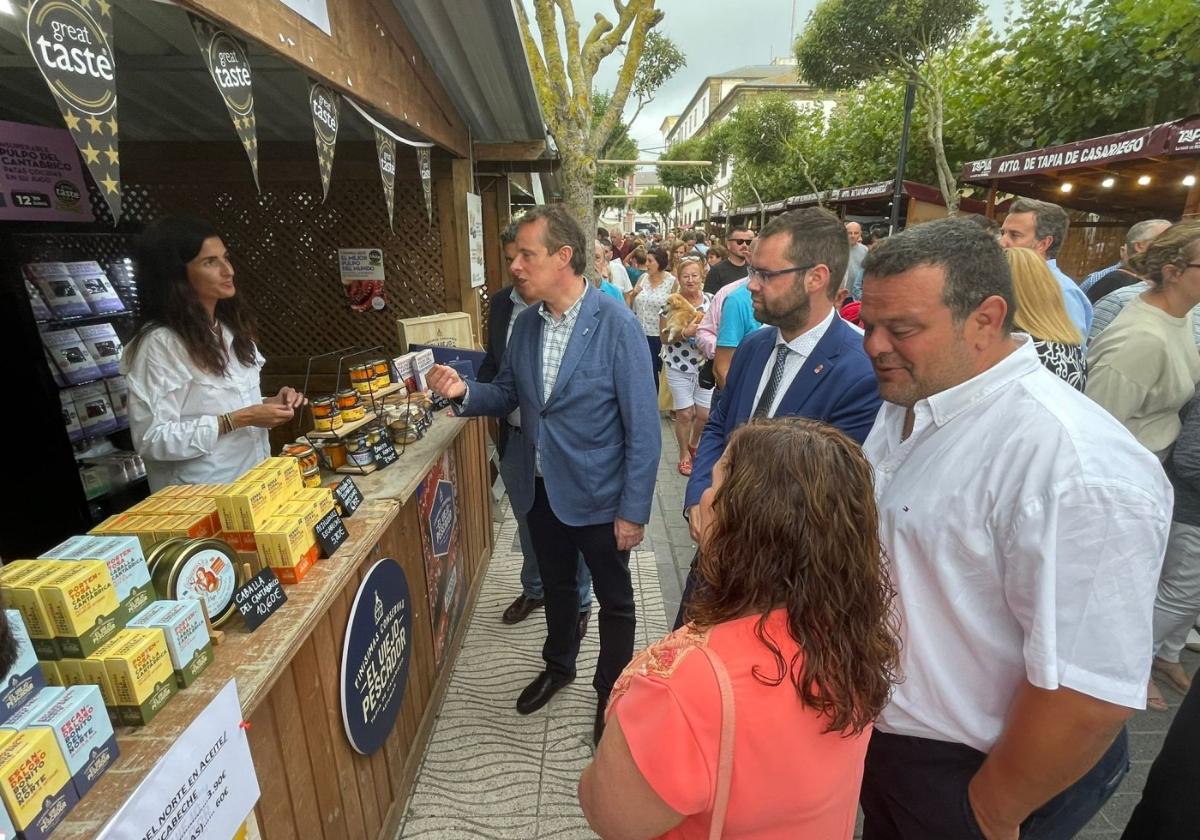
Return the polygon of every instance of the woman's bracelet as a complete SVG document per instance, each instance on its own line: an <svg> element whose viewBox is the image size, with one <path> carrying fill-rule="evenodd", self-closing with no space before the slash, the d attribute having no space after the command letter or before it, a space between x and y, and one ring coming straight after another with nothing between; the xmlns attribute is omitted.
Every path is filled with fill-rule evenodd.
<svg viewBox="0 0 1200 840"><path fill-rule="evenodd" d="M226 434L236 430L236 426L233 420L231 413L224 413L218 416L218 428L219 434Z"/></svg>

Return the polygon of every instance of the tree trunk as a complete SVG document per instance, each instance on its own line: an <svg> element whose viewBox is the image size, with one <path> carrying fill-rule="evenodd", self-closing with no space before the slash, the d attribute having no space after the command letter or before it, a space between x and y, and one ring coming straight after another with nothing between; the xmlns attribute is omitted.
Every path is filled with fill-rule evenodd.
<svg viewBox="0 0 1200 840"><path fill-rule="evenodd" d="M585 233L585 239L589 241L596 237L596 219L594 202L596 165L594 157L584 151L586 147L586 132L572 132L567 137L560 140L559 147L562 163L560 173L563 189L563 202L572 215L579 221Z"/></svg>
<svg viewBox="0 0 1200 840"><path fill-rule="evenodd" d="M919 86L919 97L927 115L927 137L931 145L939 187L946 205L948 215L954 215L957 210L959 202L956 177L947 159L944 146L944 104L938 80L934 80L932 84Z"/></svg>

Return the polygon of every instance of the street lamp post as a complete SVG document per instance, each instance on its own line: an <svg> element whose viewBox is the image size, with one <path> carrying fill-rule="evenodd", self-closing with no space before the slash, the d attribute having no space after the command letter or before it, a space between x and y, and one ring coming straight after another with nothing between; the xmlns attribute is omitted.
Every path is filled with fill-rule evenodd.
<svg viewBox="0 0 1200 840"><path fill-rule="evenodd" d="M903 183L911 121L911 115L915 103L916 83L911 79L907 82L905 95L903 125L894 186L889 235L893 234L897 231L899 224L900 210L903 198Z"/></svg>

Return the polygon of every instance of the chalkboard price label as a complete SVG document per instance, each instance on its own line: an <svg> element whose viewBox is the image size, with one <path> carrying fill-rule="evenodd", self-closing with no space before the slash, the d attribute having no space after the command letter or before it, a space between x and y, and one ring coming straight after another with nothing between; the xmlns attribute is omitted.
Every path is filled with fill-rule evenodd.
<svg viewBox="0 0 1200 840"><path fill-rule="evenodd" d="M376 466L381 469L390 465L398 459L398 455L393 445L390 441L381 441L372 447L374 453Z"/></svg>
<svg viewBox="0 0 1200 840"><path fill-rule="evenodd" d="M249 630L254 631L287 601L287 597L273 569L268 566L235 591L234 598L235 606Z"/></svg>
<svg viewBox="0 0 1200 840"><path fill-rule="evenodd" d="M321 556L326 559L332 556L337 550L348 538L348 533L342 519L335 510L331 510L319 521L315 527L316 536L321 549Z"/></svg>
<svg viewBox="0 0 1200 840"><path fill-rule="evenodd" d="M345 477L333 491L341 506L345 517L351 517L363 501L361 492L354 482L351 477Z"/></svg>

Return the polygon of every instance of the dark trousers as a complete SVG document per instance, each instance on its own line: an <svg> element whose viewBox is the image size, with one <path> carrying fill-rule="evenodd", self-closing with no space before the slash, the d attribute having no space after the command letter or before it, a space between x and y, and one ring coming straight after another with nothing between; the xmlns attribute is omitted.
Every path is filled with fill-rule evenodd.
<svg viewBox="0 0 1200 840"><path fill-rule="evenodd" d="M600 653L593 684L601 700L606 700L622 670L632 660L635 632L635 608L628 551L618 551L613 523L582 526L565 525L554 513L549 503L543 480L539 477L535 483L535 497L527 518L544 590L547 637L542 651L549 673L573 679L580 640L578 634L580 606L577 584L577 559L581 554L591 572L595 598L600 607L598 619Z"/></svg>
<svg viewBox="0 0 1200 840"><path fill-rule="evenodd" d="M860 800L865 818L862 840L926 840L958 838L982 840L983 835L970 808L967 795L968 784L986 758L986 754L961 744L875 732L869 745ZM1021 826L1021 840L1067 840L1080 831L1107 801L1129 769L1128 735L1123 728L1111 747L1084 777L1031 814Z"/></svg>
<svg viewBox="0 0 1200 840"><path fill-rule="evenodd" d="M1152 764L1142 797L1122 835L1122 840L1194 840L1200 836L1200 798L1197 794L1197 781L1200 777L1200 677L1197 677L1180 706L1166 736L1161 752Z"/></svg>
<svg viewBox="0 0 1200 840"><path fill-rule="evenodd" d="M686 580L679 607L673 628L676 630L683 626L685 622L686 609L691 599L697 583L697 574L696 567L699 556L698 550L693 558Z"/></svg>
<svg viewBox="0 0 1200 840"><path fill-rule="evenodd" d="M660 336L647 336L648 347L651 358L656 389L658 390L660 382L660 373L662 365L662 360L660 355L662 345Z"/></svg>

